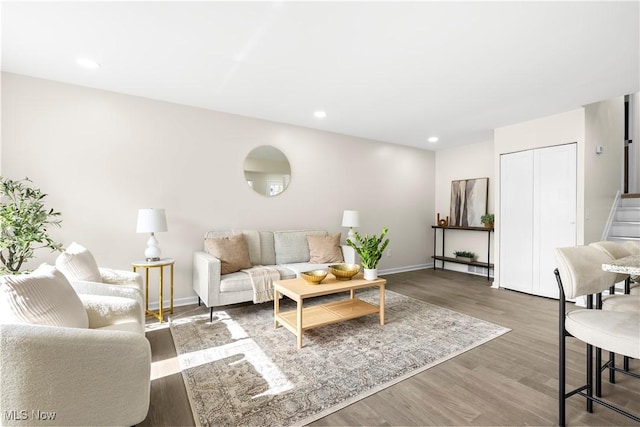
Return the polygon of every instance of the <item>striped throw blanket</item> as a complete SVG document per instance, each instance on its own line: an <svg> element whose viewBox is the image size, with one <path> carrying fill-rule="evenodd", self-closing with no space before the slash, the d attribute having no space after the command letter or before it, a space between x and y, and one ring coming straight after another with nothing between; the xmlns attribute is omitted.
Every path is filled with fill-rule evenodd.
<svg viewBox="0 0 640 427"><path fill-rule="evenodd" d="M243 269L242 271L247 273L250 277L253 288L253 303L259 303L272 301L274 296L273 285L273 281L280 279L279 271L273 267L263 266L258 265L248 269Z"/></svg>

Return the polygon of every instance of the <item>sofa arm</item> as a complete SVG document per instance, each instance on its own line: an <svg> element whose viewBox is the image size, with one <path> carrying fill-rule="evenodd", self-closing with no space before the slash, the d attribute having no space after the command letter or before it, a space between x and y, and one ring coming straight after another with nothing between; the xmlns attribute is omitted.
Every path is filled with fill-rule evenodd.
<svg viewBox="0 0 640 427"><path fill-rule="evenodd" d="M136 299L116 296L108 296L84 294L77 294L84 305L88 317L90 330L123 323L134 322L139 325L138 332L144 336L145 318L144 309L140 302Z"/></svg>
<svg viewBox="0 0 640 427"><path fill-rule="evenodd" d="M196 251L193 257L193 289L208 308L220 305L219 302L221 268L221 264L220 260L203 251Z"/></svg>
<svg viewBox="0 0 640 427"><path fill-rule="evenodd" d="M341 245L344 261L347 264L355 264L356 262L355 250L350 246L348 245Z"/></svg>
<svg viewBox="0 0 640 427"><path fill-rule="evenodd" d="M97 330L17 324L0 325L0 413L3 417L3 425L86 425L134 425L144 420L149 406L151 353L149 343L144 336L130 332Z"/></svg>

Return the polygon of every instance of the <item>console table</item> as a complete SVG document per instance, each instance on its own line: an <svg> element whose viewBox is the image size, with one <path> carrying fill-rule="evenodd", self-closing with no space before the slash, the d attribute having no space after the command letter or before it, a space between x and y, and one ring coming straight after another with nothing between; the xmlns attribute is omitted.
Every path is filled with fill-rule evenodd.
<svg viewBox="0 0 640 427"><path fill-rule="evenodd" d="M436 270L436 262L437 260L441 261L441 268L444 268L444 263L449 262L483 267L487 269L487 279L491 281L490 274L490 269L494 267L494 264L490 263L490 240L491 234L494 230L493 228L483 227L461 227L439 226L435 225L430 227L434 228L433 247L433 254L434 264L433 269ZM455 230L472 231L487 232L487 262L467 261L451 257L444 256L445 250L445 230ZM436 247L437 237L437 229L442 229L442 234L441 255L437 255Z"/></svg>

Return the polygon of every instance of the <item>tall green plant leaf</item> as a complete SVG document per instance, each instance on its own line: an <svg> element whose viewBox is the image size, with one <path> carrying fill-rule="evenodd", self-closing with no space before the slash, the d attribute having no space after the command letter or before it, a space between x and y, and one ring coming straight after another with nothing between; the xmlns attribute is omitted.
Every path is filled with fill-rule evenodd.
<svg viewBox="0 0 640 427"><path fill-rule="evenodd" d="M32 181L27 178L23 180L16 181L0 176L0 263L0 273L14 274L19 272L25 262L33 257L35 249L48 248L53 251L62 249L62 243L57 243L49 236L47 226L53 226L60 227L60 212L45 208L44 201L46 194L42 193L40 189L31 187Z"/></svg>

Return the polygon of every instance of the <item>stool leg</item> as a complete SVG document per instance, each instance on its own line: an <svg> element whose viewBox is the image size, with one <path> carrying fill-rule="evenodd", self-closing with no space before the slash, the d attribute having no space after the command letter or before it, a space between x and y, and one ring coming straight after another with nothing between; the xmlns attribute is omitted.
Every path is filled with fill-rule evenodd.
<svg viewBox="0 0 640 427"><path fill-rule="evenodd" d="M212 322L213 312L213 307L210 307L210 322Z"/></svg>
<svg viewBox="0 0 640 427"><path fill-rule="evenodd" d="M598 398L602 396L602 348L596 348L596 359L595 366L596 364L595 389L595 394Z"/></svg>
<svg viewBox="0 0 640 427"><path fill-rule="evenodd" d="M587 344L587 356L586 360L587 364L586 371L587 369L587 396L593 397L593 347L591 344ZM586 404L587 402L587 412L592 413L593 411L593 401L588 398Z"/></svg>
<svg viewBox="0 0 640 427"><path fill-rule="evenodd" d="M609 352L609 382L613 384L615 384L615 353L611 352Z"/></svg>
<svg viewBox="0 0 640 427"><path fill-rule="evenodd" d="M559 426L561 427L565 426L565 381L565 369L566 371L565 362L566 358L565 349L565 341L566 339L563 326L561 326L560 334L559 351L559 391L558 395L559 413Z"/></svg>

